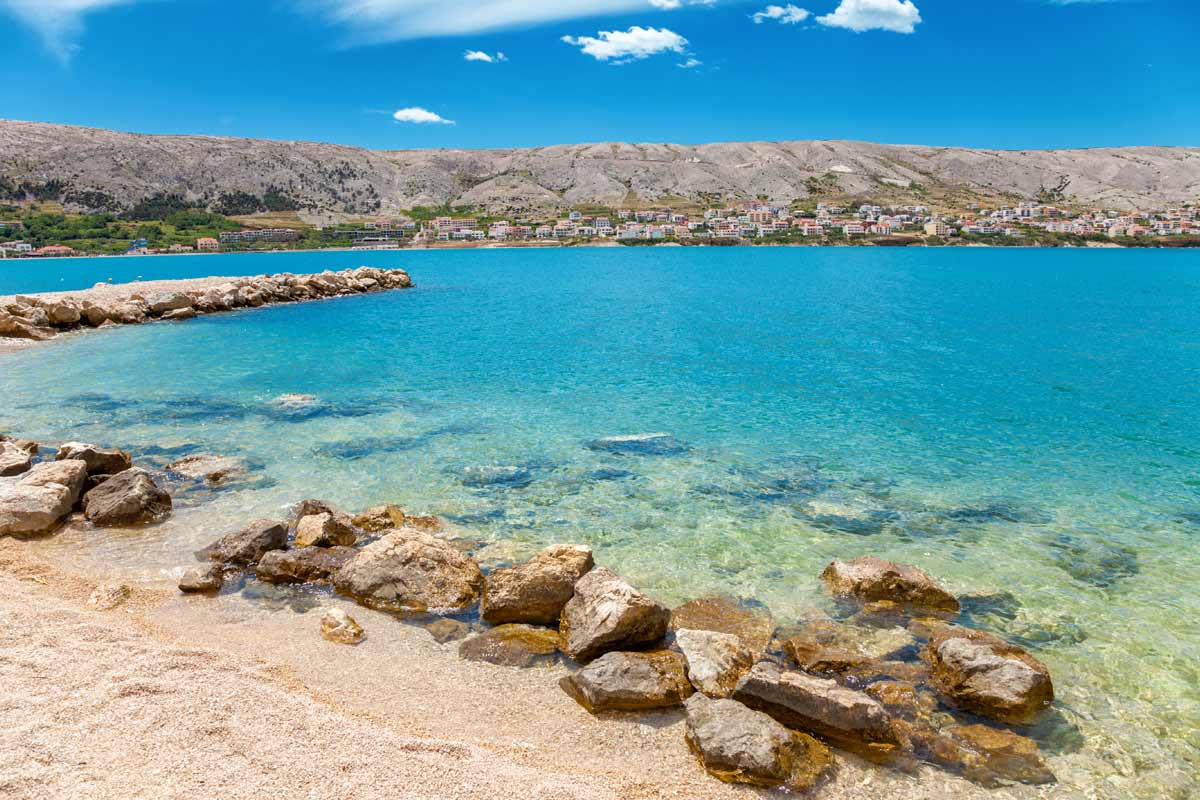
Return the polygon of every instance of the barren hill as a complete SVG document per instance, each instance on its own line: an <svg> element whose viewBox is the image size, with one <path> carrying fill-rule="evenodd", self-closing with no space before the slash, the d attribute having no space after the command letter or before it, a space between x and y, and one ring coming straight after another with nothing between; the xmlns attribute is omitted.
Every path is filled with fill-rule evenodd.
<svg viewBox="0 0 1200 800"><path fill-rule="evenodd" d="M879 202L924 201L937 206L992 199L1012 200L1038 197L1116 208L1153 207L1200 200L1200 148L1142 147L1043 151L1008 151L827 141L755 142L694 145L605 143L520 149L375 151L331 144L192 136L142 135L78 127L0 120L0 198L56 200L75 211L127 211L138 203L167 197L236 214L251 206L326 216L399 212L420 205L469 205L500 213L558 210L579 205L633 206L658 203L697 204L753 198L787 201L813 197L874 199Z"/></svg>

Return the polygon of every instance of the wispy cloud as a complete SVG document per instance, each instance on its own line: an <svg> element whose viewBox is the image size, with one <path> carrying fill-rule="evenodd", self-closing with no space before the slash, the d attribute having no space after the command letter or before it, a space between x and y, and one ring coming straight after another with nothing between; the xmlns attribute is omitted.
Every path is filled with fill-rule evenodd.
<svg viewBox="0 0 1200 800"><path fill-rule="evenodd" d="M472 50L467 50L464 55L464 60L469 61L488 63L495 63L504 62L508 60L504 53L498 51L493 55L484 51Z"/></svg>
<svg viewBox="0 0 1200 800"><path fill-rule="evenodd" d="M922 20L918 9L912 0L841 0L840 5L830 14L817 17L816 21L824 26L848 29L857 33L873 30L880 30L906 34L911 34Z"/></svg>
<svg viewBox="0 0 1200 800"><path fill-rule="evenodd" d="M419 124L434 124L455 125L454 121L443 118L438 114L421 107L410 107L396 110L392 116L397 122Z"/></svg>
<svg viewBox="0 0 1200 800"><path fill-rule="evenodd" d="M561 37L565 43L579 47L583 53L601 61L617 64L622 64L666 52L684 53L689 40L676 33L665 28L658 29L633 26L626 31L600 31L597 36Z"/></svg>
<svg viewBox="0 0 1200 800"><path fill-rule="evenodd" d="M757 24L761 24L765 21L772 20L777 21L782 24L797 24L803 22L811 16L811 12L806 9L791 4L785 6L769 5L764 9L751 15L751 19Z"/></svg>
<svg viewBox="0 0 1200 800"><path fill-rule="evenodd" d="M84 17L91 12L130 3L135 0L0 0L0 7L21 22L34 30L47 49L64 65L69 63L73 54L78 50L77 40L84 31Z"/></svg>
<svg viewBox="0 0 1200 800"><path fill-rule="evenodd" d="M689 57L683 62L676 65L682 69L692 69L702 65L703 62L698 59L693 57Z"/></svg>

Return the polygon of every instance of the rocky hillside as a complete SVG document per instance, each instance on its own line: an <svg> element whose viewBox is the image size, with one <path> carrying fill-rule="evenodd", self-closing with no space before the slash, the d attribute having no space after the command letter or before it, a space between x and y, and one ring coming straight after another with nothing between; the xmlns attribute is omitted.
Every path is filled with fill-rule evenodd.
<svg viewBox="0 0 1200 800"><path fill-rule="evenodd" d="M228 214L291 210L314 216L391 213L422 205L469 205L500 213L555 210L580 205L702 204L737 199L864 198L879 202L920 201L942 208L974 200L1034 198L1122 208L1200 201L1200 148L1142 147L1046 151L1001 151L829 141L759 142L688 145L606 143L521 149L376 151L328 144L191 136L154 136L0 119L0 199L55 200L74 211L152 212L161 205L200 205Z"/></svg>

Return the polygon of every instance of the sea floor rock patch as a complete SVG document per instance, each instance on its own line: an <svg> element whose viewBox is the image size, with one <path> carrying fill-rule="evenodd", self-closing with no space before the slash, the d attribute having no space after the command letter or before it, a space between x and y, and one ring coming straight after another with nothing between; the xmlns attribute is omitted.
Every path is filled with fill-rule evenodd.
<svg viewBox="0 0 1200 800"><path fill-rule="evenodd" d="M669 433L647 433L645 434L615 435L596 439L588 443L588 448L595 451L619 455L669 456L687 452L688 447Z"/></svg>
<svg viewBox="0 0 1200 800"><path fill-rule="evenodd" d="M224 577L221 565L213 562L188 568L181 577L178 584L179 590L186 594L194 594L215 593L220 590L224 582Z"/></svg>
<svg viewBox="0 0 1200 800"><path fill-rule="evenodd" d="M560 680L560 686L590 712L647 710L677 706L694 692L685 672L686 662L680 654L670 651L646 652L610 652L596 659L575 673Z"/></svg>
<svg viewBox="0 0 1200 800"><path fill-rule="evenodd" d="M356 645L364 639L364 631L360 624L347 612L338 608L331 608L324 613L321 622L321 633L324 638L334 643L348 645Z"/></svg>

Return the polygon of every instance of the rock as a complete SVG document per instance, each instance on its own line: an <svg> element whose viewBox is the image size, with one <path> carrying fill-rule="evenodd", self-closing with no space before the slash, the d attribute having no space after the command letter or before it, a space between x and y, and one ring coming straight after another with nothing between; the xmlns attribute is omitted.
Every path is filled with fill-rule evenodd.
<svg viewBox="0 0 1200 800"><path fill-rule="evenodd" d="M573 595L576 582L595 565L590 547L579 545L553 545L544 550L530 562L516 567L492 570L486 578L481 604L482 618L492 624L512 623L516 622L545 625L553 625L558 621L563 608Z"/></svg>
<svg viewBox="0 0 1200 800"><path fill-rule="evenodd" d="M111 305L106 310L106 317L110 321L122 324L141 324L147 320L147 309L143 304L132 300Z"/></svg>
<svg viewBox="0 0 1200 800"><path fill-rule="evenodd" d="M461 639L467 636L470 631L469 626L462 621L448 618L441 618L423 625L438 643L445 643Z"/></svg>
<svg viewBox="0 0 1200 800"><path fill-rule="evenodd" d="M782 671L775 665L768 662L759 662L743 677L734 691L733 698L752 708L765 712L787 727L812 733L859 754L878 759L893 756L900 748L900 742L892 728L890 716L879 702L863 692L841 686L834 681L795 671Z"/></svg>
<svg viewBox="0 0 1200 800"><path fill-rule="evenodd" d="M102 448L96 445L77 442L68 442L61 445L56 455L56 460L83 460L87 465L88 474L113 475L132 468L132 459L128 453L114 448Z"/></svg>
<svg viewBox="0 0 1200 800"><path fill-rule="evenodd" d="M1055 782L1055 777L1042 758L1037 745L1033 740L1010 731L979 724L951 728L944 734L958 745L964 775L970 779L990 787L999 786L1004 780L1033 784L1045 784Z"/></svg>
<svg viewBox="0 0 1200 800"><path fill-rule="evenodd" d="M666 633L671 614L667 608L637 590L607 568L599 567L590 571L577 581L574 595L564 607L559 621L563 652L578 661L589 661L605 652L653 644L661 640Z"/></svg>
<svg viewBox="0 0 1200 800"><path fill-rule="evenodd" d="M161 319L167 321L182 321L195 318L199 315L195 309L189 307L185 308L175 309L162 314Z"/></svg>
<svg viewBox="0 0 1200 800"><path fill-rule="evenodd" d="M508 624L495 627L462 642L459 648L459 656L463 659L505 666L530 667L555 660L558 652L558 637L556 632L550 629L518 624Z"/></svg>
<svg viewBox="0 0 1200 800"><path fill-rule="evenodd" d="M346 531L354 533L351 517L333 504L318 499L305 499L291 509L289 520L289 535L294 539L298 533L299 523L306 517L327 514L333 518L337 530L342 532L338 535L345 536Z"/></svg>
<svg viewBox="0 0 1200 800"><path fill-rule="evenodd" d="M98 586L92 593L86 603L87 607L101 611L111 610L125 602L131 596L131 590L129 586L124 584L106 583Z"/></svg>
<svg viewBox="0 0 1200 800"><path fill-rule="evenodd" d="M342 546L322 547L311 546L297 549L282 550L278 549L263 553L259 559L256 568L256 575L259 580L274 583L301 583L326 580L353 557L356 551L349 547Z"/></svg>
<svg viewBox="0 0 1200 800"><path fill-rule="evenodd" d="M80 307L74 300L64 299L47 302L44 307L50 324L59 327L66 327L79 323L82 315Z"/></svg>
<svg viewBox="0 0 1200 800"><path fill-rule="evenodd" d="M873 628L844 625L831 620L817 620L798 626L784 644L785 653L807 672L836 673L877 661L897 658L905 650L915 646L916 638L904 628Z"/></svg>
<svg viewBox="0 0 1200 800"><path fill-rule="evenodd" d="M741 678L754 664L754 655L742 645L737 636L725 633L685 629L676 630L676 643L686 658L688 679L698 690L711 697L724 698L730 696Z"/></svg>
<svg viewBox="0 0 1200 800"><path fill-rule="evenodd" d="M848 562L832 561L820 575L835 595L851 597L863 602L887 600L937 611L956 612L960 609L957 599L925 572L913 566L899 564L870 556L863 556Z"/></svg>
<svg viewBox="0 0 1200 800"><path fill-rule="evenodd" d="M749 608L732 598L721 596L713 596L690 601L672 610L671 627L677 631L683 629L715 631L735 635L748 650L757 656L765 652L770 644L776 628L776 623L766 611Z"/></svg>
<svg viewBox="0 0 1200 800"><path fill-rule="evenodd" d="M195 480L202 480L211 485L220 485L244 476L250 471L242 459L206 453L195 453L166 464L165 470Z"/></svg>
<svg viewBox="0 0 1200 800"><path fill-rule="evenodd" d="M931 667L933 687L942 695L959 707L976 714L998 721L1013 724L1029 724L1053 702L1054 694L1050 673L1044 664L1022 649L984 632L951 626L941 626L933 630L925 652Z"/></svg>
<svg viewBox="0 0 1200 800"><path fill-rule="evenodd" d="M38 463L19 477L0 481L0 535L36 534L49 531L73 509L81 494L88 466L79 459Z"/></svg>
<svg viewBox="0 0 1200 800"><path fill-rule="evenodd" d="M0 310L0 337L27 339L37 341L43 341L54 337L56 333L53 329L35 324L25 319Z"/></svg>
<svg viewBox="0 0 1200 800"><path fill-rule="evenodd" d="M30 454L21 448L13 441L0 441L0 477L9 477L21 474L28 471L32 465L32 460Z"/></svg>
<svg viewBox="0 0 1200 800"><path fill-rule="evenodd" d="M916 718L928 718L937 707L937 701L928 693L919 690L913 682L902 680L879 680L865 687L865 693L878 700L893 717Z"/></svg>
<svg viewBox="0 0 1200 800"><path fill-rule="evenodd" d="M521 488L529 485L533 480L533 474L528 468L514 465L481 465L465 468L460 475L460 481L465 486L477 488L499 486L514 488Z"/></svg>
<svg viewBox="0 0 1200 800"><path fill-rule="evenodd" d="M403 526L405 521L405 515L402 510L392 504L381 504L370 508L354 516L351 521L354 526L366 532L378 532Z"/></svg>
<svg viewBox="0 0 1200 800"><path fill-rule="evenodd" d="M163 315L171 311L186 309L192 307L192 300L188 295L176 292L170 292L157 294L147 298L147 305L150 313L156 316Z"/></svg>
<svg viewBox="0 0 1200 800"><path fill-rule="evenodd" d="M294 545L299 548L314 547L349 546L354 544L356 537L354 530L343 522L339 521L333 514L327 512L302 517L297 521Z"/></svg>
<svg viewBox="0 0 1200 800"><path fill-rule="evenodd" d="M331 608L326 611L321 620L321 634L326 639L337 644L356 645L364 639L364 630L353 617L340 608Z"/></svg>
<svg viewBox="0 0 1200 800"><path fill-rule="evenodd" d="M213 563L192 567L185 571L178 584L179 590L184 593L215 593L222 587L224 580L221 564Z"/></svg>
<svg viewBox="0 0 1200 800"><path fill-rule="evenodd" d="M686 676L684 659L679 653L661 650L649 652L610 652L599 657L577 672L561 679L560 686L590 712L645 710L678 706L695 691Z"/></svg>
<svg viewBox="0 0 1200 800"><path fill-rule="evenodd" d="M84 498L84 516L95 525L105 527L153 523L168 517L173 507L170 495L159 487L148 473L138 467L114 475L86 494Z"/></svg>
<svg viewBox="0 0 1200 800"><path fill-rule="evenodd" d="M834 770L833 755L826 746L806 734L788 730L766 714L753 710L738 702L726 699L713 699L697 694L686 700L686 741L708 772L723 781L765 787L783 787L795 791L807 791Z"/></svg>
<svg viewBox="0 0 1200 800"><path fill-rule="evenodd" d="M38 443L32 440L15 438L5 435L0 435L0 442L6 442L10 443L30 456L34 456L39 453L40 447Z"/></svg>
<svg viewBox="0 0 1200 800"><path fill-rule="evenodd" d="M688 447L667 432L642 434L611 436L594 440L588 444L589 449L621 455L676 455L687 451Z"/></svg>
<svg viewBox="0 0 1200 800"><path fill-rule="evenodd" d="M243 566L256 564L267 552L284 549L287 545L287 530L284 525L270 520L257 520L244 528L226 535L208 548L210 559L219 563Z"/></svg>
<svg viewBox="0 0 1200 800"><path fill-rule="evenodd" d="M474 560L461 553L448 543L422 531L402 529L385 536L361 549L358 554L334 574L334 586L337 591L371 607L396 611L421 611L433 609L463 609L473 604L482 588L483 576Z"/></svg>

